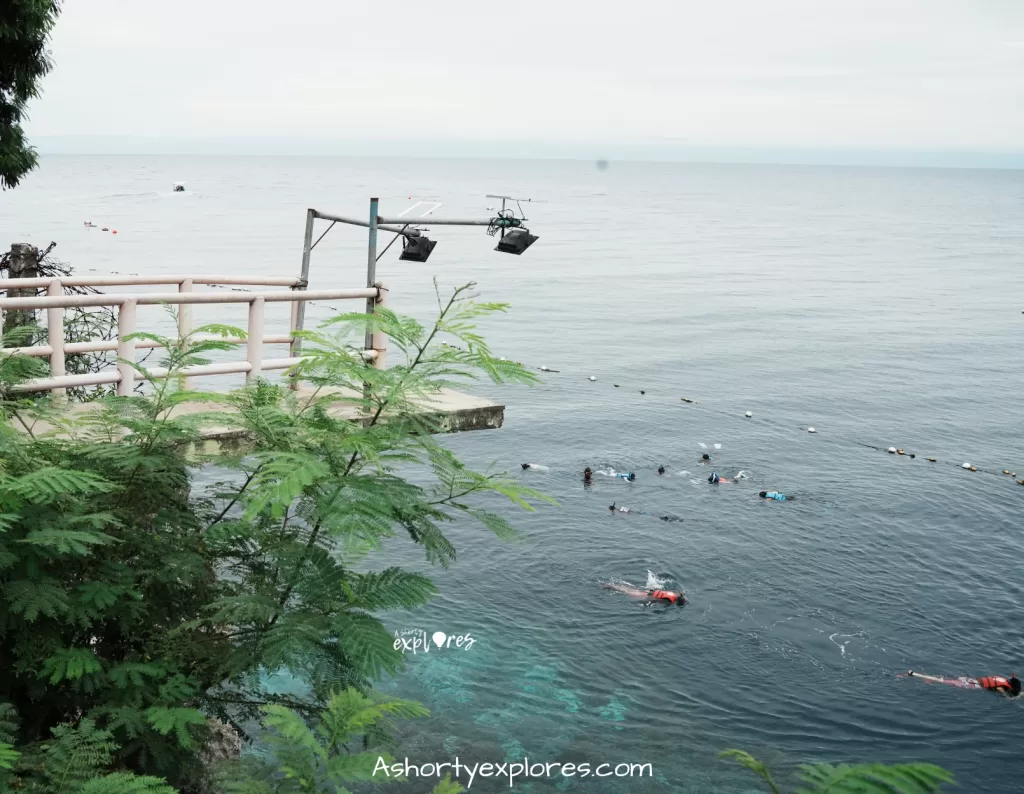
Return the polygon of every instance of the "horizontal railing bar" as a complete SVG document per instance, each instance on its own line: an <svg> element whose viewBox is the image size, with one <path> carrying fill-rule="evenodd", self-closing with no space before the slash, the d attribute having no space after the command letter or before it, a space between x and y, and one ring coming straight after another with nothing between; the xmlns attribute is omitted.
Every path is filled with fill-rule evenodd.
<svg viewBox="0 0 1024 794"><path fill-rule="evenodd" d="M67 354L75 354L112 351L117 349L117 339L92 342L65 343L64 349ZM53 349L47 345L0 349L0 354L35 356L50 356ZM247 343L246 339L234 337L225 338L209 335L203 335L192 338L197 341L217 341L229 344L242 345ZM264 345L277 344L289 344L293 341L291 335L273 335L264 337L263 341ZM159 348L164 346L157 342L146 339L138 339L135 344L135 348Z"/></svg>
<svg viewBox="0 0 1024 794"><path fill-rule="evenodd" d="M149 285L176 285L190 279L194 284L213 285L288 286L299 286L302 282L300 278L286 277L257 277L227 276L153 275L152 276L46 277L15 279L0 279L0 290L48 287L51 282L58 280L66 287L83 287Z"/></svg>
<svg viewBox="0 0 1024 794"><path fill-rule="evenodd" d="M120 382L121 376L118 371L112 370L106 373L92 373L80 375L67 375L51 378L35 379L11 386L13 392L49 391L53 389L95 385L112 384ZM198 377L216 375L248 373L252 367L248 361L188 366L177 371L174 377ZM262 370L286 370L309 359L301 356L292 358L264 359L261 364ZM167 378L168 374L167 368L155 367L146 370L151 379ZM374 360L379 353L374 350L360 351L365 359ZM138 371L136 377L144 380L147 376Z"/></svg>
<svg viewBox="0 0 1024 794"><path fill-rule="evenodd" d="M280 292L248 293L233 292L227 293L157 293L45 296L26 298L0 298L0 310L23 309L27 310L60 307L65 308L79 306L116 306L132 300L138 305L251 303L257 296L268 302L283 302L321 300L364 299L378 297L379 291L376 287L345 290L300 290Z"/></svg>

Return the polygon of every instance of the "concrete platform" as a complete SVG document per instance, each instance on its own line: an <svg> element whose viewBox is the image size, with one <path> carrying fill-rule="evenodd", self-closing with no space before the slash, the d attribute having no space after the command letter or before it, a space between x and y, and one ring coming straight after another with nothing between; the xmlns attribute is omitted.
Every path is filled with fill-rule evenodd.
<svg viewBox="0 0 1024 794"><path fill-rule="evenodd" d="M501 428L504 416L504 405L451 390L445 389L434 400L422 403L423 415L433 415L441 422L442 432L448 433ZM211 426L204 429L201 434L203 439L209 441L220 441L245 438L245 431L237 428ZM191 415L222 409L207 403L198 402L179 405L172 412L172 416ZM331 415L356 421L361 418L355 407L349 404L339 402L330 409ZM71 403L65 413L70 419L95 409L95 403ZM313 395L313 389L303 385L296 393L299 400L308 399ZM47 433L54 428L40 422L31 428L35 434ZM12 425L18 429L24 429L15 419ZM321 389L320 397L332 392ZM333 390L340 398L345 395L339 390Z"/></svg>

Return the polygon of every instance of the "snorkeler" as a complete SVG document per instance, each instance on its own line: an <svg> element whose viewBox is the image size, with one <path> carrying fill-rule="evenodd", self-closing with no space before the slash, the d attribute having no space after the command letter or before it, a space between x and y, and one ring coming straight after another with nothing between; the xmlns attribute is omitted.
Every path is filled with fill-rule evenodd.
<svg viewBox="0 0 1024 794"><path fill-rule="evenodd" d="M589 466L584 469L583 476L583 480L585 484L590 484L592 481L592 471Z"/></svg>
<svg viewBox="0 0 1024 794"><path fill-rule="evenodd" d="M1010 697L1018 697L1021 692L1021 682L1013 672L1009 679L1001 676L989 676L976 679L964 677L958 678L948 678L923 674L909 670L907 675L936 683L943 683L962 688L979 688L1000 693Z"/></svg>
<svg viewBox="0 0 1024 794"><path fill-rule="evenodd" d="M775 491L763 491L759 492L759 498L781 501L791 501L794 497L788 497L783 493Z"/></svg>
<svg viewBox="0 0 1024 794"><path fill-rule="evenodd" d="M703 453L701 460L702 460L702 465L704 465L711 460L710 455L707 453Z"/></svg>
<svg viewBox="0 0 1024 794"><path fill-rule="evenodd" d="M634 472L618 472L615 476L631 482L636 480Z"/></svg>
<svg viewBox="0 0 1024 794"><path fill-rule="evenodd" d="M721 477L717 472L713 472L708 478L708 482L712 484L729 483L733 483L738 481L734 478Z"/></svg>
<svg viewBox="0 0 1024 794"><path fill-rule="evenodd" d="M630 586L614 583L603 583L602 587L620 592L635 598L645 598L644 606L649 606L656 603L665 603L683 606L688 602L683 593L658 589L644 590Z"/></svg>
<svg viewBox="0 0 1024 794"><path fill-rule="evenodd" d="M665 467L661 464L657 470L657 471L659 475L664 475L666 471Z"/></svg>
<svg viewBox="0 0 1024 794"><path fill-rule="evenodd" d="M523 470L530 470L544 472L549 472L549 467L543 465L531 463L522 463L521 466Z"/></svg>
<svg viewBox="0 0 1024 794"><path fill-rule="evenodd" d="M612 503L608 509L614 512L628 513L635 512L624 506L617 507L615 503Z"/></svg>

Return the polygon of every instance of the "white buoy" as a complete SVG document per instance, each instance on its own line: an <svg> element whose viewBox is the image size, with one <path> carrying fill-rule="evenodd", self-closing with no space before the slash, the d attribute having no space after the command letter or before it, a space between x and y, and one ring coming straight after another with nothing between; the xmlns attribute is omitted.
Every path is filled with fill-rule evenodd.
<svg viewBox="0 0 1024 794"><path fill-rule="evenodd" d="M590 376L588 379L589 381L594 382L596 381L596 377L594 376Z"/></svg>
<svg viewBox="0 0 1024 794"><path fill-rule="evenodd" d="M894 447L889 447L887 451L890 454L896 454L898 450Z"/></svg>
<svg viewBox="0 0 1024 794"><path fill-rule="evenodd" d="M808 430L809 433L815 433L817 432L815 428L811 427L809 427Z"/></svg>
<svg viewBox="0 0 1024 794"><path fill-rule="evenodd" d="M971 469L971 465L969 462L965 462L962 464L962 468L967 470Z"/></svg>
<svg viewBox="0 0 1024 794"><path fill-rule="evenodd" d="M747 411L745 414L746 419L747 418L751 418L752 417L752 413L751 411Z"/></svg>

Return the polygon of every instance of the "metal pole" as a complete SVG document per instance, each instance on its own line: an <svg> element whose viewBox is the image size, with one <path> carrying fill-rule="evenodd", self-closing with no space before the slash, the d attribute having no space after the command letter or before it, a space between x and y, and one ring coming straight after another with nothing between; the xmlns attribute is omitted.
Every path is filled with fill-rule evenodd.
<svg viewBox="0 0 1024 794"><path fill-rule="evenodd" d="M301 282L297 289L305 290L308 285L313 229L316 211L308 208L306 222L300 276ZM299 301L296 315L294 330L300 331L304 329L305 301ZM291 356L297 357L301 349L301 341L297 338L292 345Z"/></svg>
<svg viewBox="0 0 1024 794"><path fill-rule="evenodd" d="M367 288L375 287L376 277L376 263L377 257L376 253L377 243L378 217L379 199L375 197L370 199L370 209L367 262ZM373 332L369 324L365 332L364 349L369 350L373 349ZM367 299L366 312L369 316L374 313L376 297Z"/></svg>
<svg viewBox="0 0 1024 794"><path fill-rule="evenodd" d="M304 236L304 240L300 276L300 284L291 289L305 290L308 286L314 222L317 214L314 209L308 207ZM290 327L290 332L300 331L304 330L305 301L296 301L292 306ZM301 339L293 336L290 348L290 355L293 359L301 354ZM298 378L292 378L289 385L292 390L298 390L299 386Z"/></svg>

